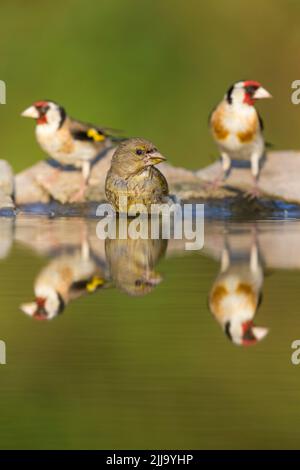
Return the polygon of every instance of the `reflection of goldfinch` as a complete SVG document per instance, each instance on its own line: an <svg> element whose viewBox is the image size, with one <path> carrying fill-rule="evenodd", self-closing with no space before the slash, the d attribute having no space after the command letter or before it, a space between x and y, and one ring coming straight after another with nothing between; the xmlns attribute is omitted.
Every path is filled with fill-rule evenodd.
<svg viewBox="0 0 300 470"><path fill-rule="evenodd" d="M234 84L227 92L223 100L213 111L210 118L210 126L213 137L219 148L222 160L223 174L224 179L228 176L231 165L231 159L251 161L251 169L255 184L253 192L254 197L257 191L257 184L260 168L260 163L265 151L265 144L263 136L263 123L254 106L256 100L267 98L271 97L270 93L263 88L260 83L253 81L241 81Z"/></svg>
<svg viewBox="0 0 300 470"><path fill-rule="evenodd" d="M39 274L34 284L35 298L33 302L22 304L20 307L22 311L28 315L41 320L48 320L53 318L63 311L66 305L72 300L86 294L92 293L105 286L106 282L105 274L103 270L90 256L83 255L83 252L77 250L74 254L64 254L51 261Z"/></svg>
<svg viewBox="0 0 300 470"><path fill-rule="evenodd" d="M125 239L106 239L105 249L107 262L109 267L111 278L118 288L130 295L137 296L142 296L151 292L162 280L161 275L155 271L155 266L165 253L167 246L167 240L159 239L150 239L150 233L148 239L131 239L128 237ZM149 222L144 219L141 224Z"/></svg>
<svg viewBox="0 0 300 470"><path fill-rule="evenodd" d="M36 137L38 142L41 147L49 156L63 165L71 165L82 169L83 179L83 185L80 192L83 192L88 181L92 162L103 149L110 147L121 140L113 135L113 131L77 121L69 117L66 113L65 109L53 101L38 101L24 111L21 116L32 118L36 120Z"/></svg>
<svg viewBox="0 0 300 470"><path fill-rule="evenodd" d="M263 280L263 272L258 258L257 247L253 246L251 253L250 263L240 262L230 262L229 253L225 248L222 257L221 270L211 289L209 297L209 306L211 311L217 320L223 327L226 334L233 342L239 345L247 345L254 344L265 337L268 332L267 328L253 326L253 319L260 303Z"/></svg>
<svg viewBox="0 0 300 470"><path fill-rule="evenodd" d="M165 201L168 195L168 185L166 179L158 169L153 166L165 160L152 143L144 139L134 138L121 143L116 150L112 158L111 167L107 175L105 187L107 199L114 207L117 212L125 212L130 209L130 206L137 204L143 204L149 212L151 204L159 204Z"/></svg>

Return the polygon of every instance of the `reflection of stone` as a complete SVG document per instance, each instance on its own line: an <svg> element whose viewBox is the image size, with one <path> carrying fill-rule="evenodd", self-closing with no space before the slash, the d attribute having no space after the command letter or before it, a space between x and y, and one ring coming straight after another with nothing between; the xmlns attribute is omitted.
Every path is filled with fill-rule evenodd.
<svg viewBox="0 0 300 470"><path fill-rule="evenodd" d="M74 218L56 218L38 217L38 225L36 218L25 215L18 215L15 222L14 238L18 243L23 245L42 256L52 256L65 251L77 249L81 246L84 240L88 240L92 252L100 260L105 260L105 253L104 240L99 240L96 235L96 226L98 221L94 219Z"/></svg>
<svg viewBox="0 0 300 470"><path fill-rule="evenodd" d="M234 253L249 251L253 239L252 226L257 226L256 236L259 246L260 253L266 268L277 269L300 269L300 221L288 221L275 223L271 221L251 223L206 220L204 225L205 231L205 245L199 253L220 261L224 245L224 235L226 231L231 249ZM4 235L0 245L10 237L9 245L13 236L15 240L43 256L49 256L65 249L72 249L80 246L83 240L88 237L92 252L104 261L105 255L105 241L97 238L96 231L98 219L66 218L29 217L24 215L18 215L14 223L5 224L5 231L3 223L8 219L0 219L0 225L1 231ZM185 254L191 254L191 252L185 252L185 244L187 240L178 240L172 239L168 241L167 257Z"/></svg>
<svg viewBox="0 0 300 470"><path fill-rule="evenodd" d="M14 212L14 204L12 199L14 190L14 178L12 170L10 165L4 160L0 160L0 212L4 215L9 214Z"/></svg>
<svg viewBox="0 0 300 470"><path fill-rule="evenodd" d="M202 252L215 259L220 260L224 247L224 233L227 233L227 241L233 253L237 256L249 250L253 240L253 228L256 227L256 237L259 247L259 251L265 267L269 269L300 269L300 221L294 221L275 222L269 221L251 223L214 221L205 221L205 245Z"/></svg>
<svg viewBox="0 0 300 470"><path fill-rule="evenodd" d="M14 227L14 219L10 217L3 217L1 218L0 219L0 258L1 260L6 258L9 254L12 246L13 241Z"/></svg>

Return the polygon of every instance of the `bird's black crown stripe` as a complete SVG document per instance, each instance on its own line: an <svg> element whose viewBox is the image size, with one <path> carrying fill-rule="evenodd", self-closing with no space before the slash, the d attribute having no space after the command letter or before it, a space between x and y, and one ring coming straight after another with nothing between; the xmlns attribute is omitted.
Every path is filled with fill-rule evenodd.
<svg viewBox="0 0 300 470"><path fill-rule="evenodd" d="M234 87L234 85L233 85L228 89L226 97L228 103L231 104L232 104L232 94Z"/></svg>
<svg viewBox="0 0 300 470"><path fill-rule="evenodd" d="M58 291L57 294L59 302L58 313L59 314L61 314L65 308L65 303L60 293Z"/></svg>
<svg viewBox="0 0 300 470"><path fill-rule="evenodd" d="M66 112L64 108L60 106L59 107L60 118L59 127L57 128L61 128L64 122L65 122L66 116Z"/></svg>
<svg viewBox="0 0 300 470"><path fill-rule="evenodd" d="M230 323L228 320L225 324L225 332L228 338L232 341L232 336L230 332Z"/></svg>

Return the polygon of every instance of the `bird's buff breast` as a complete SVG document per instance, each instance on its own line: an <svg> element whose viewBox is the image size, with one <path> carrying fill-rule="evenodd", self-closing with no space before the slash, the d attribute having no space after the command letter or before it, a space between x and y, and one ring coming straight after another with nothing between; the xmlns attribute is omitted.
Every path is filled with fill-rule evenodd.
<svg viewBox="0 0 300 470"><path fill-rule="evenodd" d="M253 146L261 146L263 149L263 140L259 131L259 124L255 110L249 110L249 113L234 113L222 108L215 110L212 119L211 126L213 135L221 151L227 152L233 157L242 159L246 159L253 153Z"/></svg>
<svg viewBox="0 0 300 470"><path fill-rule="evenodd" d="M233 316L240 313L242 311L252 315L257 307L260 279L253 279L249 273L244 276L237 275L234 271L233 273L222 274L214 284L210 293L210 307L215 316L221 321L230 319Z"/></svg>
<svg viewBox="0 0 300 470"><path fill-rule="evenodd" d="M264 147L264 143L263 139L258 136L254 136L253 140L249 141L242 141L238 135L234 134L229 134L227 138L222 141L217 142L221 152L225 152L232 158L239 160L248 160L251 156L256 150L261 154L263 154Z"/></svg>
<svg viewBox="0 0 300 470"><path fill-rule="evenodd" d="M67 130L63 129L58 131L54 131L46 126L36 126L36 137L38 142L41 147L49 156L63 164L72 164L76 166L81 166L81 162L84 160L89 160L94 158L96 153L97 153L93 147L86 143L80 142L74 142Z"/></svg>
<svg viewBox="0 0 300 470"><path fill-rule="evenodd" d="M143 204L149 212L152 204L158 204L164 202L164 198L166 195L163 176L156 169L149 168L142 172L127 179L118 178L112 174L108 175L107 194L109 200L119 212L127 212L130 207L137 204Z"/></svg>
<svg viewBox="0 0 300 470"><path fill-rule="evenodd" d="M80 253L72 256L64 256L60 259L52 262L41 272L36 282L36 290L39 292L47 288L58 292L65 298L67 297L70 287L73 283L82 279L87 279L93 275L95 271L95 263L91 260L84 260Z"/></svg>

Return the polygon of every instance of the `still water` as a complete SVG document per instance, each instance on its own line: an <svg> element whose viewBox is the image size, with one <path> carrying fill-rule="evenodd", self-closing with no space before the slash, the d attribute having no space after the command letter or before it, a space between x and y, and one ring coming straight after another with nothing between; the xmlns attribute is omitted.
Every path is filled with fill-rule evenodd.
<svg viewBox="0 0 300 470"><path fill-rule="evenodd" d="M16 220L0 218L1 339L6 343L7 365L0 365L0 448L31 448L170 448L208 449L221 448L294 448L300 446L300 367L291 363L291 343L300 337L300 221L267 221L235 222L207 220L205 224L205 243L202 251L186 251L181 240L112 240L105 242L96 238L96 220L18 216ZM227 293L235 281L239 287L239 300Z"/></svg>

